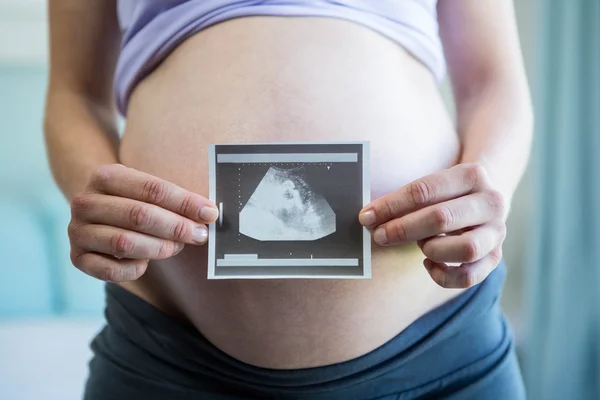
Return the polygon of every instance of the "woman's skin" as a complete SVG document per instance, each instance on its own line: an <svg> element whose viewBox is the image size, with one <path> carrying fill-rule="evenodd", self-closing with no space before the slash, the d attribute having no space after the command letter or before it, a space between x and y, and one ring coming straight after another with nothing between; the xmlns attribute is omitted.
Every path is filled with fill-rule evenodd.
<svg viewBox="0 0 600 400"><path fill-rule="evenodd" d="M454 129L429 70L393 42L358 24L323 18L252 17L226 21L188 38L134 89L130 100L125 131L121 140L117 132L112 83L119 42L115 1L50 0L51 56L45 127L49 158L56 181L71 204L72 218L69 228L72 264L91 276L119 284L165 312L191 323L218 348L247 363L270 368L301 368L341 362L365 354L394 337L417 318L484 279L500 261L510 200L527 162L532 132L532 114L511 1L443 0L438 5L439 23L457 108L457 125ZM210 281L206 280L206 226L219 216L214 204L205 198L208 191L207 145L212 143L370 140L372 200L356 217L373 232L373 280L242 280Z"/></svg>

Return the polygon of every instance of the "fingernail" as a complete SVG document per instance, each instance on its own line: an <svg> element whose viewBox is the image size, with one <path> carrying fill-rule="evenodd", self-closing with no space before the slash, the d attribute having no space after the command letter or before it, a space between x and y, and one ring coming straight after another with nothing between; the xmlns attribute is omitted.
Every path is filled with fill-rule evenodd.
<svg viewBox="0 0 600 400"><path fill-rule="evenodd" d="M368 210L368 211L360 213L359 216L359 221L362 225L367 226L368 226L372 225L376 223L376 218L375 214L373 210Z"/></svg>
<svg viewBox="0 0 600 400"><path fill-rule="evenodd" d="M208 231L206 227L202 226L195 229L193 237L195 242L202 244L205 243L208 237Z"/></svg>
<svg viewBox="0 0 600 400"><path fill-rule="evenodd" d="M184 244L182 243L177 242L176 245L176 247L173 255L176 255L180 253L184 248Z"/></svg>
<svg viewBox="0 0 600 400"><path fill-rule="evenodd" d="M387 244L388 240L387 241L387 236L386 232L384 228L379 228L375 230L374 235L374 240L379 244L384 245L382 244Z"/></svg>
<svg viewBox="0 0 600 400"><path fill-rule="evenodd" d="M200 215L199 215L202 220L209 222L213 222L218 218L219 214L219 210L216 208L209 206L203 206L200 211Z"/></svg>

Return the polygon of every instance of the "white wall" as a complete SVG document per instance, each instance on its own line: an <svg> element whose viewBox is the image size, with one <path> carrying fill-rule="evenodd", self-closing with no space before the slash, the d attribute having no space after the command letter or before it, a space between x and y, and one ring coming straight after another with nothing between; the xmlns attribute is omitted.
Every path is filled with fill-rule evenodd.
<svg viewBox="0 0 600 400"><path fill-rule="evenodd" d="M47 29L45 0L0 0L0 64L14 64L39 65L45 63L47 56Z"/></svg>

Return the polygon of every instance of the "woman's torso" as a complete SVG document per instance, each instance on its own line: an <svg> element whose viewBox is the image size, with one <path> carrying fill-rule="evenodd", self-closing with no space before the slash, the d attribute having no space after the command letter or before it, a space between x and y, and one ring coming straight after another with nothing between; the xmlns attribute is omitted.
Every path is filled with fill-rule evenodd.
<svg viewBox="0 0 600 400"><path fill-rule="evenodd" d="M319 18L248 17L226 21L195 34L180 45L166 60L135 88L129 101L127 122L120 153L122 163L165 179L204 195L208 195L208 144L219 143L326 141L371 141L371 198L386 194L415 179L454 164L461 148L430 71L395 43L360 25L335 19ZM190 321L216 346L241 361L268 368L301 368L341 362L365 354L392 338L417 318L460 292L437 287L422 266L423 255L414 244L388 248L372 247L373 278L369 280L207 280L206 247L188 247L175 258L152 263L143 279L123 286L167 312Z"/></svg>

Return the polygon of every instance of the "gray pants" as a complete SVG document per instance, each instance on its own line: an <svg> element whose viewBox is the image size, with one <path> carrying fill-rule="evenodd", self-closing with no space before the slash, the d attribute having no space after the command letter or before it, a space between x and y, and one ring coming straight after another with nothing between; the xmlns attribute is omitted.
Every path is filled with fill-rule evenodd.
<svg viewBox="0 0 600 400"><path fill-rule="evenodd" d="M389 342L365 355L349 361L324 367L295 370L276 370L254 367L232 358L215 347L195 329L174 321L134 295L113 284L107 284L106 326L92 342L93 353L85 400L156 399L178 400L201 399L266 399L297 400L436 399L519 400L525 398L522 379L515 355L511 331L498 305L506 269L502 263L484 282L420 318Z"/></svg>

